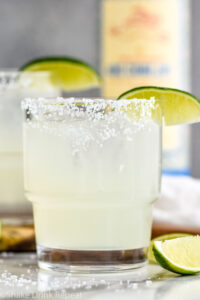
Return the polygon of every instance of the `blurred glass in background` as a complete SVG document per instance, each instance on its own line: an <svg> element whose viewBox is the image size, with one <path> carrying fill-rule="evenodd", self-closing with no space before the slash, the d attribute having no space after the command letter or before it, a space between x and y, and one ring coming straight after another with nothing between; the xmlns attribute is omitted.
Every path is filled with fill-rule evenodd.
<svg viewBox="0 0 200 300"><path fill-rule="evenodd" d="M7 69L3 70L0 70L0 217L15 217L22 214L28 217L31 215L31 207L24 195L23 172L23 160L22 123L21 100L26 97L37 96L59 96L59 91L54 88L49 80L50 74L47 72L41 72L27 73L19 72Z"/></svg>

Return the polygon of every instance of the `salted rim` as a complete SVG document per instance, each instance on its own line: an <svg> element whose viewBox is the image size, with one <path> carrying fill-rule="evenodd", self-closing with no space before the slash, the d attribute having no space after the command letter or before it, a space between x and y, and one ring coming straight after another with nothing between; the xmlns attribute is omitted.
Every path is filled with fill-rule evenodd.
<svg viewBox="0 0 200 300"><path fill-rule="evenodd" d="M25 71L19 71L21 70L11 68L9 69L10 68L6 69L7 68L3 69L4 68L0 69L0 77L6 76L10 76L8 75L12 76L16 75L16 76L20 74L50 74L53 72L49 71L27 71L23 70Z"/></svg>
<svg viewBox="0 0 200 300"><path fill-rule="evenodd" d="M20 71L13 69L4 69L6 70L0 69L0 88L1 88L5 89L8 85L9 88L10 86L12 87L16 84L23 84L25 81L25 86L29 84L38 77L39 79L46 78L50 78L51 74L51 72L47 71Z"/></svg>
<svg viewBox="0 0 200 300"><path fill-rule="evenodd" d="M130 99L119 99L121 100L113 99L98 98L76 97L39 97L33 98L27 97L21 101L22 105L22 108L28 108L34 106L39 108L46 107L59 107L59 109L61 104L63 108L64 107L71 104L82 103L86 105L89 104L96 104L100 103L104 104L114 104L115 107L120 106L123 104L127 105L131 103L140 104L147 104L147 107L152 108L153 108L156 101L154 97L152 97L149 99L136 99L138 98Z"/></svg>
<svg viewBox="0 0 200 300"><path fill-rule="evenodd" d="M89 119L94 119L98 120L103 118L103 116L112 117L118 115L123 115L125 114L129 121L136 119L140 121L147 120L152 117L152 111L157 109L156 99L153 96L150 100L144 99L119 99L121 100L113 99L94 98L76 97L71 97L67 98L59 97L38 97L34 98L25 98L21 103L21 107L23 111L26 111L26 115L34 116L38 119L41 119L42 115L50 117L62 118L65 114L66 115L76 118L77 117L83 117L83 115L87 114Z"/></svg>
<svg viewBox="0 0 200 300"><path fill-rule="evenodd" d="M22 88L29 88L33 83L33 85L36 91L37 89L37 82L39 82L45 80L49 82L49 86L53 87L53 84L51 84L51 72L47 71L20 71L13 69L0 69L0 92L2 91L4 92L8 90L11 90L17 87Z"/></svg>

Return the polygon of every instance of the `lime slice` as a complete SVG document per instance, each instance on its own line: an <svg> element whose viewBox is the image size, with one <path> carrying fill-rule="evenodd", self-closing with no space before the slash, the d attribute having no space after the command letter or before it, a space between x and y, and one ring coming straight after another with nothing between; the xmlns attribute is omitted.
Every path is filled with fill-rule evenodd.
<svg viewBox="0 0 200 300"><path fill-rule="evenodd" d="M170 240L163 241L155 241L153 244L153 251L156 259L159 264L164 268L172 272L180 274L194 274L200 272L200 236L191 236L189 237L183 237Z"/></svg>
<svg viewBox="0 0 200 300"><path fill-rule="evenodd" d="M38 72L50 72L50 80L54 87L61 89L65 91L71 91L82 90L90 88L97 87L100 85L100 77L97 73L92 67L85 63L81 61L72 58L66 57L43 57L45 58L40 58L32 61L28 63L21 68L21 71Z"/></svg>
<svg viewBox="0 0 200 300"><path fill-rule="evenodd" d="M148 254L148 260L150 264L157 264L157 262L154 255L153 250L153 245L155 241L162 241L162 242L166 240L169 240L182 237L191 236L192 236L191 234L183 233L170 233L172 234L167 234L159 236L153 239L152 240L149 247Z"/></svg>
<svg viewBox="0 0 200 300"><path fill-rule="evenodd" d="M192 123L200 121L200 101L196 97L191 94L187 92L175 89L159 87L150 86L141 87L135 88L124 93L120 95L118 99L135 99L133 98L142 99L149 99L153 97L157 100L159 100L161 106L163 111L165 123L167 125L172 125L184 123Z"/></svg>

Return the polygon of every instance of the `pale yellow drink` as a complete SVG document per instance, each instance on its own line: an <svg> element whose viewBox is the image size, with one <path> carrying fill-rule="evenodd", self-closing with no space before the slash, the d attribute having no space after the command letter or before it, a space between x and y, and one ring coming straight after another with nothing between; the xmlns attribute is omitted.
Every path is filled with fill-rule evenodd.
<svg viewBox="0 0 200 300"><path fill-rule="evenodd" d="M141 249L148 247L151 230L151 218L152 204L158 197L160 181L161 133L161 126L147 114L135 119L123 106L119 110L120 104L125 100L115 101L91 100L89 104L74 105L75 100L71 99L59 104L54 99L55 105L45 103L41 109L36 103L25 102L27 120L24 125L24 163L26 196L33 204L37 243L40 248L81 251L115 251ZM141 100L144 111L150 109L145 100ZM99 106L91 109L95 102ZM71 101L72 105L68 105L67 101ZM62 112L62 106L67 108ZM79 115L82 106L83 110Z"/></svg>

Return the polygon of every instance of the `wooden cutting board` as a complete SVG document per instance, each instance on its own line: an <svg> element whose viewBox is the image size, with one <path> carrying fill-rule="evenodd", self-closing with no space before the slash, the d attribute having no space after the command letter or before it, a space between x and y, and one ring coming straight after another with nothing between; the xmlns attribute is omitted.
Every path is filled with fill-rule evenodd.
<svg viewBox="0 0 200 300"><path fill-rule="evenodd" d="M35 237L34 226L31 224L27 225L21 226L11 225L3 225L2 232L2 237L0 241L0 251L12 251L16 252L31 251L35 251L36 247L35 242ZM165 234L170 233L180 232L196 234L200 234L200 228L188 227L182 226L178 226L167 224L157 223L153 223L152 232L152 238Z"/></svg>
<svg viewBox="0 0 200 300"><path fill-rule="evenodd" d="M27 251L35 251L36 247L35 246L35 236L34 229L33 225L23 225L18 226L12 225L3 225L2 228L2 236L0 242L0 251L22 251L20 252Z"/></svg>
<svg viewBox="0 0 200 300"><path fill-rule="evenodd" d="M200 228L196 227L190 227L186 226L174 225L162 223L153 223L152 230L152 238L154 238L161 235L165 234L174 233L185 233L196 234L200 234Z"/></svg>

